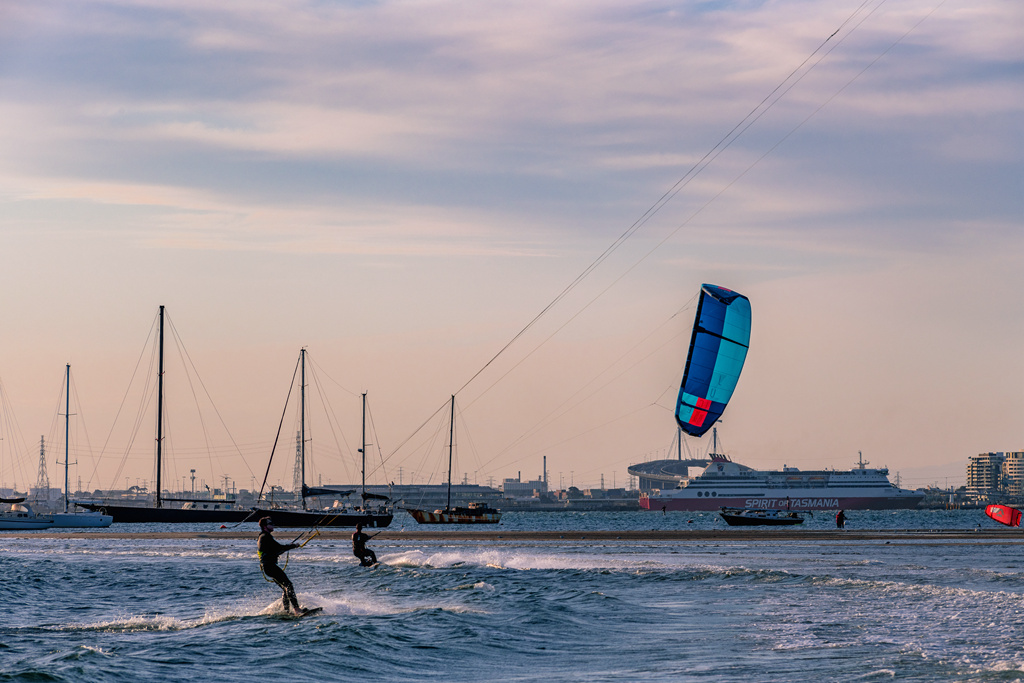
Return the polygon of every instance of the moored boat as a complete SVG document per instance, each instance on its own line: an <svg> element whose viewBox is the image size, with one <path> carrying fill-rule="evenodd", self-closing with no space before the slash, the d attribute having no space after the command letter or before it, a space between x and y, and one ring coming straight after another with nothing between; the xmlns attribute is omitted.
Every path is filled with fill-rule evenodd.
<svg viewBox="0 0 1024 683"><path fill-rule="evenodd" d="M306 349L302 348L297 369L301 370L300 384L301 410L300 414L299 453L301 484L301 508L277 506L253 508L252 519L257 520L265 516L271 516L276 527L353 527L359 524L365 527L387 527L394 520L388 497L369 493L365 489L366 415L366 394L362 393L362 422L361 437L362 445L359 450L362 460L361 505L357 507L350 505L341 505L315 510L306 508L307 498L323 495L339 495L346 496L354 493L355 489L342 492L322 487L309 488L305 482L306 440L306 400L305 396L306 378ZM375 506L368 501L381 501Z"/></svg>
<svg viewBox="0 0 1024 683"><path fill-rule="evenodd" d="M51 515L54 521L53 528L105 528L110 526L113 520L113 516L91 511L70 511L64 513L58 512Z"/></svg>
<svg viewBox="0 0 1024 683"><path fill-rule="evenodd" d="M479 503L470 503L468 507L459 506L445 509L437 509L432 512L416 509L407 509L408 513L420 524L492 524L500 522L501 511Z"/></svg>
<svg viewBox="0 0 1024 683"><path fill-rule="evenodd" d="M496 524L500 522L501 512L484 504L471 502L465 507L451 507L451 498L452 465L455 436L455 395L451 396L451 412L449 436L447 493L446 504L443 509L436 509L432 512L406 507L406 511L420 524Z"/></svg>
<svg viewBox="0 0 1024 683"><path fill-rule="evenodd" d="M9 507L0 511L0 530L37 530L46 529L55 525L52 517L35 513L25 501L24 497L18 498L0 498L0 504L4 504Z"/></svg>
<svg viewBox="0 0 1024 683"><path fill-rule="evenodd" d="M102 528L109 527L113 520L113 516L94 511L80 511L71 509L72 504L69 498L70 434L70 407L71 381L70 364L66 364L65 378L65 445L64 462L59 464L64 464L64 494L63 498L64 506L63 512L52 513L55 528Z"/></svg>
<svg viewBox="0 0 1024 683"><path fill-rule="evenodd" d="M354 527L358 524L368 527L389 527L394 515L389 511L361 510L357 508L344 507L336 509L328 508L321 510L301 510L285 508L255 508L252 519L257 520L268 515L273 519L275 527Z"/></svg>
<svg viewBox="0 0 1024 683"><path fill-rule="evenodd" d="M243 521L252 515L252 511L235 507L233 500L212 501L203 499L171 498L162 495L164 420L163 414L164 344L165 307L161 304L158 315L158 347L156 440L155 445L156 475L155 498L152 505L148 501L132 504L110 501L75 501L75 505L112 518L114 523L234 523ZM208 507L196 506L211 502L215 504ZM164 505L171 502L172 506Z"/></svg>
<svg viewBox="0 0 1024 683"><path fill-rule="evenodd" d="M801 512L794 511L722 507L719 514L729 526L773 525L778 526L802 524L805 520Z"/></svg>

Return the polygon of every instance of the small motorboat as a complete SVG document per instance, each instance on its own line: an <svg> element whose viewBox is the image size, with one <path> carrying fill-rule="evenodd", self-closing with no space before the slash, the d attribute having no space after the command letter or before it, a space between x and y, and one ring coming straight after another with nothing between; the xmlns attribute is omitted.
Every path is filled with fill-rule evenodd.
<svg viewBox="0 0 1024 683"><path fill-rule="evenodd" d="M803 512L784 510L722 507L719 515L731 526L768 525L792 525L804 523Z"/></svg>

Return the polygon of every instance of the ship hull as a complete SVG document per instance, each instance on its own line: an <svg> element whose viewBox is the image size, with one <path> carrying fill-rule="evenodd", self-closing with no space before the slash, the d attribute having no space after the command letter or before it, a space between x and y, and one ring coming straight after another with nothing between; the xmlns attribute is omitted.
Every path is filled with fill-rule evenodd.
<svg viewBox="0 0 1024 683"><path fill-rule="evenodd" d="M731 508L722 508L719 514L729 526L786 526L802 524L804 520L801 512L789 512L777 510L751 510Z"/></svg>
<svg viewBox="0 0 1024 683"><path fill-rule="evenodd" d="M354 511L333 512L329 510L319 511L310 511L271 509L256 509L251 520L256 521L265 516L271 517L275 527L355 527L358 523L365 527L374 527L381 528L389 526L394 516L390 513L374 513Z"/></svg>
<svg viewBox="0 0 1024 683"><path fill-rule="evenodd" d="M139 506L113 505L98 503L78 503L79 506L113 517L113 523L235 523L244 521L254 514L251 510L228 509L222 510L143 507ZM258 517L252 517L253 522Z"/></svg>
<svg viewBox="0 0 1024 683"><path fill-rule="evenodd" d="M501 516L500 512L489 513L463 514L440 511L431 512L415 509L405 509L419 524L498 524Z"/></svg>
<svg viewBox="0 0 1024 683"><path fill-rule="evenodd" d="M95 512L71 512L67 513L56 513L52 515L54 521L53 528L102 528L109 527L113 520L112 516L100 514Z"/></svg>
<svg viewBox="0 0 1024 683"><path fill-rule="evenodd" d="M32 519L8 518L0 517L0 530L13 530L17 531L38 530L47 529L53 526L53 520L44 518Z"/></svg>
<svg viewBox="0 0 1024 683"><path fill-rule="evenodd" d="M239 523L247 521L254 522L265 516L272 517L276 527L354 527L358 522L367 527L387 527L394 517L390 513L378 514L354 512L333 513L329 511L318 512L276 509L198 509L164 508L118 505L107 505L98 503L80 504L82 507L112 516L114 523Z"/></svg>
<svg viewBox="0 0 1024 683"><path fill-rule="evenodd" d="M654 494L640 498L640 507L649 510L662 511L712 511L717 512L723 507L766 509L788 509L797 510L876 510L915 509L924 496L867 496L831 495L827 493L816 492L812 495L793 494L789 497L774 495L770 497L760 494L743 495L732 497L699 498L687 496L659 495Z"/></svg>

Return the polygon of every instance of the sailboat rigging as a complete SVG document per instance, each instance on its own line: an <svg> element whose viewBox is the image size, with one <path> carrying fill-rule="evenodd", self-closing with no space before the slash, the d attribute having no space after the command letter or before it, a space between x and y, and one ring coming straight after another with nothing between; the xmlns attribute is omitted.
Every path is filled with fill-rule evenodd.
<svg viewBox="0 0 1024 683"><path fill-rule="evenodd" d="M107 501L75 503L81 507L112 516L115 523L217 523L246 521L253 516L253 511L237 508L233 499L216 500L189 498L165 498L162 494L164 395L163 379L164 375L164 345L165 307L160 305L158 318L157 424L156 429L156 486L154 506L111 503ZM166 507L164 502L183 503L183 507Z"/></svg>
<svg viewBox="0 0 1024 683"><path fill-rule="evenodd" d="M64 463L58 463L64 466L63 512L51 515L54 521L54 527L65 528L100 528L110 526L113 520L113 516L94 511L88 512L70 511L69 489L70 441L70 364L66 364L65 378L65 446Z"/></svg>
<svg viewBox="0 0 1024 683"><path fill-rule="evenodd" d="M309 527L318 526L341 527L354 527L357 523L367 527L387 527L393 519L393 513L388 505L371 508L365 503L369 499L389 499L365 492L366 407L366 393L362 393L362 431L360 452L362 456L362 471L361 492L362 504L359 508L345 507L332 507L317 511L307 509L306 498L324 495L333 496L347 496L355 491L341 491L331 488L306 486L305 477L306 443L306 348L300 350L299 364L300 374L300 442L299 450L301 485L300 489L301 509L293 509L274 505L254 508L254 519L271 515L276 527ZM265 487L271 464L269 461L261 490ZM275 445L280 437L280 424Z"/></svg>
<svg viewBox="0 0 1024 683"><path fill-rule="evenodd" d="M455 395L451 396L451 413L449 435L447 495L445 507L432 512L411 508L405 509L419 524L492 524L500 522L501 512L482 503L471 502L467 507L451 507L452 466L455 434Z"/></svg>

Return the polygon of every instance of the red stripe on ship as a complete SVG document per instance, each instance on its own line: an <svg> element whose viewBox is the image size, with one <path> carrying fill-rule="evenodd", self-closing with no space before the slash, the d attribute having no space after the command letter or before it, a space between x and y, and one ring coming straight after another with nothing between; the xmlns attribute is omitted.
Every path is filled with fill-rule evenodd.
<svg viewBox="0 0 1024 683"><path fill-rule="evenodd" d="M668 511L698 511L717 512L722 507L761 507L757 505L748 505L753 499L746 497L717 497L713 498L653 497L642 496L639 500L641 509L661 511L663 507ZM909 499L885 496L876 497L856 496L826 498L836 503L835 507L811 506L804 507L792 506L793 510L822 510L826 509L869 510L914 509L918 499L914 498ZM785 503L781 501L774 509L785 509Z"/></svg>

